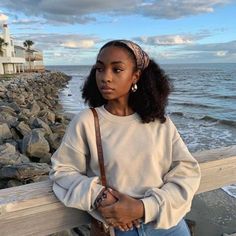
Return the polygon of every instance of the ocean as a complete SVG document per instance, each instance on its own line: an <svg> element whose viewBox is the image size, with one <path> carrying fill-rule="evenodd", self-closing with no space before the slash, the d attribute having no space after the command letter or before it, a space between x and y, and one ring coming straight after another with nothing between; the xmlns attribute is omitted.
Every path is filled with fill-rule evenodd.
<svg viewBox="0 0 236 236"><path fill-rule="evenodd" d="M169 76L174 86L174 90L169 99L169 103L166 111L173 121L186 144L191 152L193 152L227 146L236 145L236 64L182 64L160 65ZM61 71L72 76L67 87L60 92L60 100L63 106L64 112L75 114L86 107L82 100L80 90L83 83L90 70L90 66L47 66L47 69L54 71Z"/></svg>

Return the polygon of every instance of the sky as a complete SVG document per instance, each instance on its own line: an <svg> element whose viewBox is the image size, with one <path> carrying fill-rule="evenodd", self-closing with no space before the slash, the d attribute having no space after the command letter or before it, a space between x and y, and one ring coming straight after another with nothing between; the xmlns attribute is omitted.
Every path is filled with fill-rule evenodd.
<svg viewBox="0 0 236 236"><path fill-rule="evenodd" d="M15 44L23 46L23 41L31 39L34 43L33 47L43 51L45 65L90 65L94 64L99 48L108 41L115 39L127 39L138 43L149 55L153 59L160 64L183 63L236 63L236 0L118 0L63 0L5 0L0 2L0 24L7 23Z"/></svg>

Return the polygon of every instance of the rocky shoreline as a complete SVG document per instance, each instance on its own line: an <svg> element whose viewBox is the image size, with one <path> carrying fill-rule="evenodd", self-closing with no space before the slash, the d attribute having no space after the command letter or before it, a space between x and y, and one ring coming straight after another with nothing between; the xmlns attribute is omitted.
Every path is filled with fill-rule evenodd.
<svg viewBox="0 0 236 236"><path fill-rule="evenodd" d="M0 82L0 189L44 180L48 178L48 174L50 170L50 157L60 144L66 128L70 120L66 115L62 113L62 108L59 102L59 91L66 86L71 77L59 72L46 72L44 73L18 74L11 78L0 77Z"/></svg>

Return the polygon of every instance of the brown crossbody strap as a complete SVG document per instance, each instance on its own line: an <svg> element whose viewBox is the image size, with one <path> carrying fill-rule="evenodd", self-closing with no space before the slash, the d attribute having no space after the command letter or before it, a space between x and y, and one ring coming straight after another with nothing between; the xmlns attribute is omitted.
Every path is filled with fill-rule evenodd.
<svg viewBox="0 0 236 236"><path fill-rule="evenodd" d="M95 108L89 108L92 110L94 117L94 122L96 137L96 142L98 158L100 171L100 175L101 181L103 186L107 186L105 170L104 163L103 153L102 146L101 138L100 129L99 121L97 111L96 112Z"/></svg>

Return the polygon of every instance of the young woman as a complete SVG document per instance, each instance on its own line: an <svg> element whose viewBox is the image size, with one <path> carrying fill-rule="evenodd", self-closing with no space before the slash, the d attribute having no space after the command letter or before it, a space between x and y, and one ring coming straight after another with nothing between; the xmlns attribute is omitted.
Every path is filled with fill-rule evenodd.
<svg viewBox="0 0 236 236"><path fill-rule="evenodd" d="M198 163L189 152L170 118L165 115L165 111L170 91L170 84L163 70L135 43L127 40L115 40L107 43L99 50L96 63L92 68L82 90L82 96L89 105L96 108L99 118L103 149L105 168L109 189L105 189L101 184L96 145L93 114L89 108L75 116L68 128L60 147L54 154L52 158L52 170L49 177L54 181L53 188L56 195L66 206L73 207L89 212L93 217L107 225L111 226L117 236L162 236L166 235L179 236L188 236L189 232L183 218L190 209L193 196L198 188L200 180L200 172Z"/></svg>

